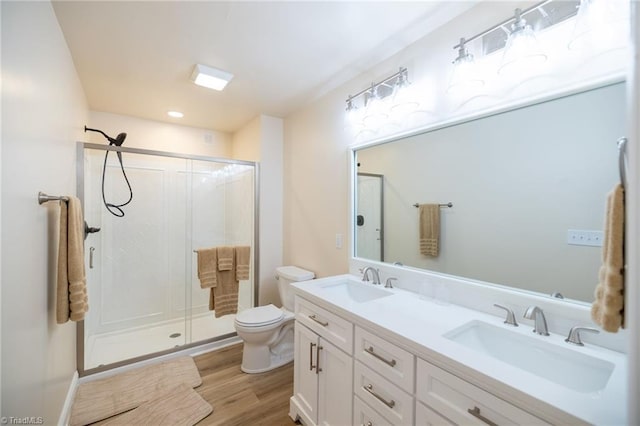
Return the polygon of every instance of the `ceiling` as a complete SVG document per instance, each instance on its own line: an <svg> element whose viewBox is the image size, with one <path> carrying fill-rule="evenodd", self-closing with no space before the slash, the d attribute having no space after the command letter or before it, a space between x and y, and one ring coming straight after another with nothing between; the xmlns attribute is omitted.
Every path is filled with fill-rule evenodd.
<svg viewBox="0 0 640 426"><path fill-rule="evenodd" d="M114 113L234 133L260 113L284 118L311 100L346 82L430 32L477 2L417 1L410 2L324 1L311 2L179 1L54 1L53 6L71 53L91 110ZM234 77L225 90L219 92L197 86L189 80L196 62L233 73ZM166 116L169 109L184 112L184 118L176 119Z"/></svg>

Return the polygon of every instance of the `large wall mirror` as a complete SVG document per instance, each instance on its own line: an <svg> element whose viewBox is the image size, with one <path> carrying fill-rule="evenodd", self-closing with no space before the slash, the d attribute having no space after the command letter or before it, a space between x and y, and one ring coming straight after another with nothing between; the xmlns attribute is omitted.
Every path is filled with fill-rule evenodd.
<svg viewBox="0 0 640 426"><path fill-rule="evenodd" d="M449 274L550 295L559 291L567 300L592 302L601 260L601 247L597 245L598 232L603 230L606 196L619 180L617 139L625 134L625 83L616 83L489 116L356 150L354 158L357 174L366 179L354 177L356 206L354 214L355 256ZM440 204L439 249L437 256L421 255L419 244L419 209L415 204ZM371 176L379 176L380 192L372 189ZM368 201L360 197L379 197ZM380 220L379 225L366 226Z"/></svg>

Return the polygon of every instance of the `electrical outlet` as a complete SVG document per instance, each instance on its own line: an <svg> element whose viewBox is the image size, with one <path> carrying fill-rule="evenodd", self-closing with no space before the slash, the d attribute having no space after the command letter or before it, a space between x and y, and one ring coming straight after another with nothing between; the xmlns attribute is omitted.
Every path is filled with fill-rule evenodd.
<svg viewBox="0 0 640 426"><path fill-rule="evenodd" d="M604 236L602 231L586 230L573 230L569 229L567 233L567 243L570 245L595 246L598 247L602 246Z"/></svg>

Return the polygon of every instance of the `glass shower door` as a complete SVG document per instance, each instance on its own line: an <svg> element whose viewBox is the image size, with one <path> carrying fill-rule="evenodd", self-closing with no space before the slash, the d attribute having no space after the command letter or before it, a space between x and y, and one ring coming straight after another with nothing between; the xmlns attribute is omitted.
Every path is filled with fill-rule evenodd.
<svg viewBox="0 0 640 426"><path fill-rule="evenodd" d="M195 249L224 246L250 246L252 263L249 280L239 281L238 311L253 307L255 301L256 193L256 163L231 160L194 158L175 154L133 149L122 152L124 168L133 191L132 202L122 207L124 217L112 215L103 203L122 204L129 199L129 191L116 154L111 152L104 168L105 147L85 143L82 155L84 173L79 180L87 224L101 230L88 235L85 244L89 311L79 331L83 345L79 350L79 372L104 366L124 363L205 341L219 340L233 335L235 315L231 314L217 318L209 308L210 289L201 289L197 274L197 258ZM104 199L103 194L103 167L104 171Z"/></svg>
<svg viewBox="0 0 640 426"><path fill-rule="evenodd" d="M188 160L127 153L123 155L126 173L133 189L133 201L123 208L124 217L113 216L103 205L101 178L105 152L85 149L85 219L90 226L100 228L99 232L88 235L84 245L88 257L87 282L90 299L90 308L85 323L85 369L96 367L183 345L187 342L186 327L187 306L184 269L185 261L184 248L185 204L180 202L186 191L185 180L179 176L188 168ZM104 197L109 203L118 204L128 200L129 193L115 153L111 153L105 169L104 182Z"/></svg>

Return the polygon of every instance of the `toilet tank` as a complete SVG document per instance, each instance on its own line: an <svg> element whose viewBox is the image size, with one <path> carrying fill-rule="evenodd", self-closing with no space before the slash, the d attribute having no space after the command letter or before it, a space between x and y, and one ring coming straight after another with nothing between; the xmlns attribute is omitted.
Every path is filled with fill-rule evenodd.
<svg viewBox="0 0 640 426"><path fill-rule="evenodd" d="M283 307L289 311L293 312L294 308L294 295L292 291L290 291L290 283L304 281L313 279L315 275L314 273L295 266L282 266L277 268L276 269L276 278L278 281L278 289L281 301L282 301Z"/></svg>

